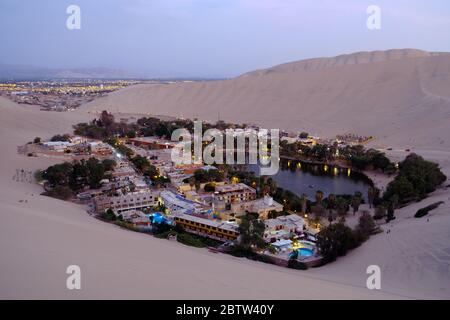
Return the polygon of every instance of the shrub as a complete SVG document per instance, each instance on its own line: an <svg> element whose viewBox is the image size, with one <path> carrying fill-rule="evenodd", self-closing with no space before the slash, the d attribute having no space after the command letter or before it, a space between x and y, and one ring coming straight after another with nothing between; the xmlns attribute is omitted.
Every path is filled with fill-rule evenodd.
<svg viewBox="0 0 450 320"><path fill-rule="evenodd" d="M420 218L427 215L430 211L435 209L445 202L441 201L439 202L437 202L425 207L418 210L414 216L416 218Z"/></svg>
<svg viewBox="0 0 450 320"><path fill-rule="evenodd" d="M376 220L379 220L385 217L386 215L386 208L382 203L375 208L375 213L373 218Z"/></svg>
<svg viewBox="0 0 450 320"><path fill-rule="evenodd" d="M44 195L62 200L67 200L73 195L72 191L69 187L65 186L59 186L59 185L54 188L43 193L43 195Z"/></svg>
<svg viewBox="0 0 450 320"><path fill-rule="evenodd" d="M70 135L68 134L62 134L64 135L57 134L52 137L50 141L54 141L52 142L59 141L64 141L66 142L70 140Z"/></svg>
<svg viewBox="0 0 450 320"><path fill-rule="evenodd" d="M347 251L355 248L361 244L361 240L357 233L342 223L336 223L332 224L319 232L317 236L317 247L319 252L324 258L324 262L330 262L336 260L337 257L346 255Z"/></svg>
<svg viewBox="0 0 450 320"><path fill-rule="evenodd" d="M117 220L113 223L121 227L136 232L140 230L132 224L128 222L119 220Z"/></svg>
<svg viewBox="0 0 450 320"><path fill-rule="evenodd" d="M41 170L36 170L34 174L34 178L36 181L37 182L42 182L44 179L43 175L43 171Z"/></svg>
<svg viewBox="0 0 450 320"><path fill-rule="evenodd" d="M306 264L295 259L290 259L288 262L288 268L290 268L300 270L307 270L308 268L307 264Z"/></svg>
<svg viewBox="0 0 450 320"><path fill-rule="evenodd" d="M420 156L414 153L407 156L405 160L399 164L399 175L392 181L388 185L386 191L383 196L384 200L389 201L393 196L397 195L399 200L400 205L408 202L425 198L428 193L435 191L437 187L446 181L447 177L440 171L438 164L425 160Z"/></svg>
<svg viewBox="0 0 450 320"><path fill-rule="evenodd" d="M116 219L116 217L112 209L109 209L107 210L100 216L104 219L110 221L115 221Z"/></svg>
<svg viewBox="0 0 450 320"><path fill-rule="evenodd" d="M167 230L165 231L160 233L156 233L152 234L157 238L162 239L166 239L170 236L168 235L174 234L172 235L177 235L177 233L173 231L169 230Z"/></svg>
<svg viewBox="0 0 450 320"><path fill-rule="evenodd" d="M200 248L206 247L205 246L205 244L198 238L194 236L187 233L181 233L177 235L177 241L186 245L195 247Z"/></svg>
<svg viewBox="0 0 450 320"><path fill-rule="evenodd" d="M204 190L206 192L214 192L215 190L215 184L213 183L207 183L206 185L205 183Z"/></svg>
<svg viewBox="0 0 450 320"><path fill-rule="evenodd" d="M305 139L308 138L309 134L308 133L303 131L303 132L300 133L299 136L301 139Z"/></svg>
<svg viewBox="0 0 450 320"><path fill-rule="evenodd" d="M356 229L358 233L357 237L358 237L361 242L366 240L372 235L376 233L378 229L376 224L374 220L368 212L365 212L360 216L358 225Z"/></svg>

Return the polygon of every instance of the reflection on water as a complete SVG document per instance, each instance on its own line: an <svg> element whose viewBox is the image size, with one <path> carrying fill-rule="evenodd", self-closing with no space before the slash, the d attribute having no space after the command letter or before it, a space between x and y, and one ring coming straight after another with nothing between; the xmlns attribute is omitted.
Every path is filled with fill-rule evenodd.
<svg viewBox="0 0 450 320"><path fill-rule="evenodd" d="M280 169L276 175L270 176L276 181L278 186L291 191L300 196L304 193L311 199L313 199L317 190L322 190L327 197L330 193L339 194L353 194L357 191L362 192L365 201L367 201L367 191L372 182L364 175L358 172L353 171L348 168L342 168L335 166L320 164L313 164L302 162L287 160L280 160ZM260 171L258 165L248 165L248 169L258 175Z"/></svg>

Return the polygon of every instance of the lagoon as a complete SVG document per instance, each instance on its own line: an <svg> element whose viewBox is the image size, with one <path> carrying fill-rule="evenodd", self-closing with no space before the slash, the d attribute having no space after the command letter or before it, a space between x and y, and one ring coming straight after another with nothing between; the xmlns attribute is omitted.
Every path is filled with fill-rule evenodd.
<svg viewBox="0 0 450 320"><path fill-rule="evenodd" d="M364 174L347 168L323 164L316 164L299 161L285 160L280 160L280 169L275 175L271 176L277 183L279 187L290 191L300 196L304 193L310 200L314 200L315 194L317 190L321 190L326 198L330 193L339 194L354 194L357 190L363 194L363 198L367 203L367 192L372 183ZM259 176L260 169L259 165L248 165L248 170L253 172Z"/></svg>

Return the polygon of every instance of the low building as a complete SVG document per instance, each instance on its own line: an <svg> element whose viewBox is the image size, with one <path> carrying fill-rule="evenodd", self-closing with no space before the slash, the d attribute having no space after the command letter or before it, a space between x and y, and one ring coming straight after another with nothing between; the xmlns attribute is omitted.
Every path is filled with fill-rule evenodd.
<svg viewBox="0 0 450 320"><path fill-rule="evenodd" d="M138 137L134 138L129 138L128 140L132 145L137 146L144 146L148 148L149 149L157 150L164 149L170 149L174 147L174 143L166 140L160 139L156 137Z"/></svg>
<svg viewBox="0 0 450 320"><path fill-rule="evenodd" d="M267 195L263 198L257 199L251 201L243 202L232 203L229 210L220 210L224 208L214 206L215 209L222 219L227 220L231 220L240 217L248 212L257 213L260 219L265 220L269 218L269 213L274 212L283 212L283 205L273 200L273 198Z"/></svg>
<svg viewBox="0 0 450 320"><path fill-rule="evenodd" d="M71 142L63 141L49 141L47 142L43 142L42 145L51 151L62 152L66 151L68 148L72 146L72 144Z"/></svg>
<svg viewBox="0 0 450 320"><path fill-rule="evenodd" d="M239 235L238 228L237 224L230 223L214 220L209 219L205 219L190 215L184 214L177 214L173 216L175 224L181 226L188 232L196 234L213 239L221 241L233 241L237 239Z"/></svg>
<svg viewBox="0 0 450 320"><path fill-rule="evenodd" d="M223 202L225 206L229 206L233 203L244 202L251 201L256 199L256 190L250 187L243 183L237 183L234 184L217 185L215 189L215 198L218 203Z"/></svg>
<svg viewBox="0 0 450 320"><path fill-rule="evenodd" d="M91 153L101 155L110 155L114 152L113 151L110 145L102 142L93 141L95 142L89 142Z"/></svg>
<svg viewBox="0 0 450 320"><path fill-rule="evenodd" d="M247 202L242 203L242 209L241 213L249 212L253 212L258 214L260 219L264 220L268 219L269 212L279 212L283 211L283 205L275 201L274 201L272 197L266 195L262 198Z"/></svg>
<svg viewBox="0 0 450 320"><path fill-rule="evenodd" d="M136 173L135 169L128 164L128 163L124 161L120 161L118 162L117 162L113 172L112 175L114 177L120 178L129 177L133 177Z"/></svg>
<svg viewBox="0 0 450 320"><path fill-rule="evenodd" d="M142 212L138 210L130 210L120 213L120 215L122 215L123 220L131 223L136 227L150 227L151 223L149 218Z"/></svg>
<svg viewBox="0 0 450 320"><path fill-rule="evenodd" d="M167 190L163 190L160 194L160 198L165 207L169 210L171 214L204 214L212 210L208 206L189 200L171 191Z"/></svg>
<svg viewBox="0 0 450 320"><path fill-rule="evenodd" d="M134 192L111 197L107 196L102 196L94 198L93 202L95 211L99 213L105 212L107 209L111 209L117 213L121 213L125 211L148 208L153 207L158 205L158 199L159 193L155 190L148 190L144 191Z"/></svg>
<svg viewBox="0 0 450 320"><path fill-rule="evenodd" d="M303 232L305 226L305 222L303 218L297 215L293 214L291 215L277 217L279 218L264 220L266 228L265 227L264 237L267 242L273 242L279 239L288 238L292 236Z"/></svg>

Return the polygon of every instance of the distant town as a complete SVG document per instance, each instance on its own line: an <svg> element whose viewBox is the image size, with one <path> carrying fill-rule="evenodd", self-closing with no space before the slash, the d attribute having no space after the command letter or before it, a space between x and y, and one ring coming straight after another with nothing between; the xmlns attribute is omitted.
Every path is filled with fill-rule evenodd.
<svg viewBox="0 0 450 320"><path fill-rule="evenodd" d="M117 79L48 79L44 80L12 80L0 82L0 96L4 96L19 104L39 106L44 111L70 111L75 109L84 104L92 101L96 98L104 96L114 91L133 85L141 83L151 83L166 84L181 81L192 81L190 80L171 80L167 79L163 80Z"/></svg>

